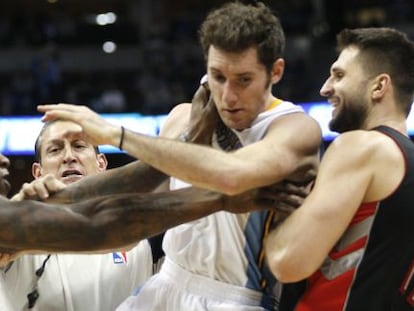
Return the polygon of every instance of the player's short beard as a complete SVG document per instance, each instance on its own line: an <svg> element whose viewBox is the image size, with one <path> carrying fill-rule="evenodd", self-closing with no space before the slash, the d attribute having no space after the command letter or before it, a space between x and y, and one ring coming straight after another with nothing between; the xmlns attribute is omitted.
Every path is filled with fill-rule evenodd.
<svg viewBox="0 0 414 311"><path fill-rule="evenodd" d="M339 113L329 122L329 126L330 130L336 132L341 133L353 130L361 129L366 119L367 113L367 106L360 104L353 105L344 105Z"/></svg>

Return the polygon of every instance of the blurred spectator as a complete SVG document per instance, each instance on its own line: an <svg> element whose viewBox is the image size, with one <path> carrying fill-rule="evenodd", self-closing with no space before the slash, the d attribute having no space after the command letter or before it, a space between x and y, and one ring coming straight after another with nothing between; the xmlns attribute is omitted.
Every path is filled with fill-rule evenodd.
<svg viewBox="0 0 414 311"><path fill-rule="evenodd" d="M32 73L34 81L33 96L34 105L41 103L54 103L62 101L61 71L60 67L58 50L56 45L52 43L49 43L35 56L32 62Z"/></svg>
<svg viewBox="0 0 414 311"><path fill-rule="evenodd" d="M163 114L167 112L171 107L171 105L174 105L170 90L169 84L163 76L155 69L151 71L145 71L138 76L136 83L136 90L140 95L141 101L140 105L141 111L138 111L144 114Z"/></svg>
<svg viewBox="0 0 414 311"><path fill-rule="evenodd" d="M96 103L92 108L97 111L101 113L120 113L125 112L126 108L126 103L124 94L114 82L107 82L103 84L103 91L100 97Z"/></svg>
<svg viewBox="0 0 414 311"><path fill-rule="evenodd" d="M32 50L43 47L34 57L30 66L26 60L18 59L19 68L14 72L5 69L1 71L2 92L1 113L20 114L35 113L36 104L65 101L96 107L98 111L126 112L130 111L148 114L167 113L175 104L189 100L197 87L198 78L205 72L204 62L196 37L200 22L211 8L221 4L223 0L200 1L182 0L119 0L115 1L55 1L4 1L0 15L0 49L16 49L23 58ZM278 1L262 0L268 2L281 19L287 35L286 70L283 82L277 85L278 93L295 102L320 100L319 87L325 77L320 76L334 50L333 38L339 30L345 27L374 26L391 25L414 37L414 0L302 0ZM117 43L120 49L128 45L141 52L138 61L144 63L139 73L135 66L131 71L121 64L119 69L111 67L95 69L81 68L66 49L70 48L95 50L99 54L102 41L110 39ZM117 15L116 23L99 27L95 22L96 13L113 12ZM114 83L113 87L105 84L109 73Z"/></svg>
<svg viewBox="0 0 414 311"><path fill-rule="evenodd" d="M12 114L32 114L37 113L33 104L32 103L32 97L31 99L32 91L34 86L32 77L29 72L21 70L17 70L13 75L11 82L10 89L10 101L12 105Z"/></svg>

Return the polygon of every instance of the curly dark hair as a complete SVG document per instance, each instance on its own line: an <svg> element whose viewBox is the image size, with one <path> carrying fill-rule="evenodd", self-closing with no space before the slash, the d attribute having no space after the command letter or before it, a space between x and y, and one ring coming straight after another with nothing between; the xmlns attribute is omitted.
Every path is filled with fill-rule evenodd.
<svg viewBox="0 0 414 311"><path fill-rule="evenodd" d="M205 59L207 58L210 45L228 52L241 52L251 47L257 47L258 57L258 61L264 65L266 69L270 72L272 68L274 61L282 57L285 45L285 35L279 20L277 16L266 6L261 1L254 4L244 4L238 1L227 3L226 4L210 12L201 26L199 33L199 38L203 51Z"/></svg>

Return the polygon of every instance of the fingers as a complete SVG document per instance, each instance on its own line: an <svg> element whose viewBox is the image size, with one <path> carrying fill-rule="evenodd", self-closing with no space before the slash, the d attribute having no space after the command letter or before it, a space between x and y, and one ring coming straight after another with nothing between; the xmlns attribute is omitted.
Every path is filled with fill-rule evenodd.
<svg viewBox="0 0 414 311"><path fill-rule="evenodd" d="M200 81L200 85L202 85L208 89L209 88L208 83L208 77L206 73L205 76L204 74Z"/></svg>
<svg viewBox="0 0 414 311"><path fill-rule="evenodd" d="M214 101L212 96L210 96L206 105L206 110L208 110L210 112L214 110L218 117L218 115L217 108Z"/></svg>
<svg viewBox="0 0 414 311"><path fill-rule="evenodd" d="M30 199L37 198L43 200L47 199L49 196L49 191L47 187L47 185L40 181L35 181L30 184L26 183L23 185L22 190L25 196L25 198L32 198Z"/></svg>
<svg viewBox="0 0 414 311"><path fill-rule="evenodd" d="M198 104L204 107L207 105L210 97L210 93L208 89L204 86L202 85L201 84L195 93L192 100L192 104Z"/></svg>
<svg viewBox="0 0 414 311"><path fill-rule="evenodd" d="M25 199L25 196L23 192L21 190L20 192L14 195L10 200L13 201L21 201Z"/></svg>
<svg viewBox="0 0 414 311"><path fill-rule="evenodd" d="M59 103L61 104L44 105L40 105L37 107L40 112L45 112L41 120L45 122L57 119L65 120L73 122L79 125L86 136L88 141L95 145L107 144L117 146L119 142L115 134L119 133L119 126L116 126L107 121L88 107L84 106Z"/></svg>
<svg viewBox="0 0 414 311"><path fill-rule="evenodd" d="M293 183L285 181L279 183L263 188L263 189L268 191L271 193L285 192L287 193L305 197L309 194L309 189L307 185L297 185Z"/></svg>
<svg viewBox="0 0 414 311"><path fill-rule="evenodd" d="M291 212L302 205L306 197L307 193L304 189L298 189L297 185L292 188L284 186L278 185L270 187L261 188L257 195L257 201L259 205L267 206L272 209L278 211ZM286 191L289 189L291 191Z"/></svg>
<svg viewBox="0 0 414 311"><path fill-rule="evenodd" d="M23 183L22 187L18 193L11 198L11 201L21 201L26 199L30 199L37 200L41 198L36 194L36 191L34 191L34 187L27 183Z"/></svg>
<svg viewBox="0 0 414 311"><path fill-rule="evenodd" d="M45 112L53 110L57 110L73 112L79 111L82 112L86 111L90 111L90 109L86 106L82 105L78 105L63 103L59 103L57 104L38 105L37 108L39 112Z"/></svg>
<svg viewBox="0 0 414 311"><path fill-rule="evenodd" d="M5 267L12 261L13 261L13 258L11 254L7 253L0 253L0 268L4 268Z"/></svg>
<svg viewBox="0 0 414 311"><path fill-rule="evenodd" d="M35 180L30 183L25 183L22 187L18 194L17 194L11 199L14 201L20 201L26 199L40 200L44 200L48 199L50 195L66 187L66 185L60 181L55 177L51 175L47 175L43 177Z"/></svg>
<svg viewBox="0 0 414 311"><path fill-rule="evenodd" d="M87 112L92 112L88 107L80 105L76 105L61 103L57 104L39 105L37 107L37 111L44 113L44 116L42 117L42 121L45 122L57 119L62 119L74 121L77 115L81 114L85 114Z"/></svg>
<svg viewBox="0 0 414 311"><path fill-rule="evenodd" d="M303 204L304 200L304 198L305 197L296 195L284 193L278 193L275 199L278 203L278 207L279 207L284 210L291 210L295 209L299 207Z"/></svg>
<svg viewBox="0 0 414 311"><path fill-rule="evenodd" d="M189 124L188 129L188 141L199 144L204 144L209 145L216 125L217 113L215 105L211 97L208 89L204 85L200 85L195 94L192 101L192 105Z"/></svg>
<svg viewBox="0 0 414 311"><path fill-rule="evenodd" d="M17 252L7 253L0 253L0 268L5 268L10 267L9 265L24 253L20 252L15 251Z"/></svg>

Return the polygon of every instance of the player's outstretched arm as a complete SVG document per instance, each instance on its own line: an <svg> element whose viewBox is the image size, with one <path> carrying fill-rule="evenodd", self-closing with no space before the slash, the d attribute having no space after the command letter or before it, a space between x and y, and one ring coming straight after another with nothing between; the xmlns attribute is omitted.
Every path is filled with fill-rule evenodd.
<svg viewBox="0 0 414 311"><path fill-rule="evenodd" d="M163 181L167 180L167 176L161 172L142 162L135 161L120 167L114 168L98 174L85 177L75 183L69 185L64 189L52 195L48 201L49 202L69 203L78 202L85 199L93 198L98 196L125 193L135 193L150 192L160 185Z"/></svg>
<svg viewBox="0 0 414 311"><path fill-rule="evenodd" d="M10 253L23 250L37 250L51 252L77 251L82 252L114 249L128 245L161 232L176 225L196 219L217 211L223 208L222 195L214 192L190 188L172 192L160 193L112 195L92 199L69 205L55 205L29 200L14 202L0 197L0 252L6 252Z"/></svg>

